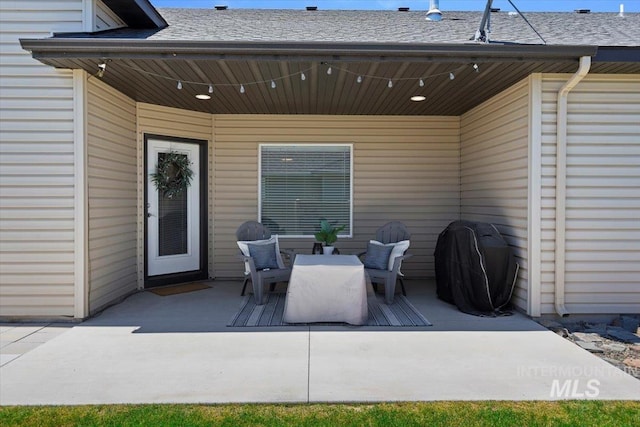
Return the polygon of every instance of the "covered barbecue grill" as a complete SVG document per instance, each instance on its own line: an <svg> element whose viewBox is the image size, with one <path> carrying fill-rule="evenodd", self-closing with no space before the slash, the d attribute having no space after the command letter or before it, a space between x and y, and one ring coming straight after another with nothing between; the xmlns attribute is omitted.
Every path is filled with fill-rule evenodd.
<svg viewBox="0 0 640 427"><path fill-rule="evenodd" d="M454 221L439 235L434 255L438 298L455 305L462 311L469 314L494 316L505 314L504 309L508 305L511 298L518 272L518 265L510 247L494 225L486 223L465 221Z"/></svg>

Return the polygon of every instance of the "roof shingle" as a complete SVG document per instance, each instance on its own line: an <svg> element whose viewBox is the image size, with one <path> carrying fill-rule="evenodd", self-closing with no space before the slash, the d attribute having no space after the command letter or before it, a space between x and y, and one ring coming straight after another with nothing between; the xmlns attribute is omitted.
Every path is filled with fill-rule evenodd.
<svg viewBox="0 0 640 427"><path fill-rule="evenodd" d="M170 26L157 31L124 29L93 35L99 37L144 39L161 41L169 40L289 42L342 42L408 44L470 43L482 17L482 12L444 12L442 22L426 21L424 11L407 12L385 11L344 11L332 10L322 11L241 9L218 11L214 9L158 9ZM628 14L621 18L615 13L591 13L587 14L533 12L524 14L549 45L634 46L640 46L640 14ZM532 44L544 44L541 40L519 15L501 12L491 14L491 41L495 43Z"/></svg>

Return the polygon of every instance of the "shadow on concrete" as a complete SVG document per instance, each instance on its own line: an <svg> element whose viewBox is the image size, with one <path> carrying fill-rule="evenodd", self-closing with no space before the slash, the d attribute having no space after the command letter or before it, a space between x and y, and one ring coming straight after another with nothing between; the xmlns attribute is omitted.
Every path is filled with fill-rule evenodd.
<svg viewBox="0 0 640 427"><path fill-rule="evenodd" d="M266 332L335 331L379 332L420 331L428 332L453 331L541 331L547 330L523 314L516 312L511 316L491 318L474 316L460 312L456 307L437 299L434 281L416 280L406 280L409 301L434 325L425 327L353 326L343 324L332 326L312 326L226 327L240 306L241 300L240 292L241 281L208 281L211 287L203 290L167 296L159 296L146 290L132 295L122 302L107 309L79 325L85 327L113 326L134 327L134 333L178 333L191 332L195 333L216 332Z"/></svg>

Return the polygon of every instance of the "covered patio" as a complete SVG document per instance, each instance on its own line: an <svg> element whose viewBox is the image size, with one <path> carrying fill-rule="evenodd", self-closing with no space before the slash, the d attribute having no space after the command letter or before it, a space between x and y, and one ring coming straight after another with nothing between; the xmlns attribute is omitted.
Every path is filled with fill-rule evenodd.
<svg viewBox="0 0 640 427"><path fill-rule="evenodd" d="M352 184L344 196L349 230L337 246L346 254L364 250L377 228L390 221L402 221L411 233L411 258L402 266L408 278L428 280L434 276L433 253L438 234L453 220L468 220L494 223L512 248L521 268L511 302L530 317L556 313L611 313L632 311L636 306L632 267L617 265L613 258L598 271L582 274L602 259L597 251L582 253L582 240L604 240L582 231L584 221L603 215L587 211L593 200L581 200L592 186L609 185L621 194L609 204L631 230L612 233L609 222L598 223L604 234L632 239L634 226L626 208L629 184L616 179L626 171L602 172L612 183L582 179L592 173L591 159L611 154L614 158L602 162L614 168L631 161L624 153L609 153L609 144L634 142L633 96L639 64L633 45L633 17L621 21L610 14L537 14L529 17L545 36L535 33L519 14L492 12L448 12L440 23L427 21L421 11L370 11L178 9L155 10L148 1L103 2L123 21L107 28L59 26L50 34L25 33L17 40L21 54L52 76L45 112L32 113L40 120L58 106L57 79L64 75L66 144L56 161L68 163L64 191L74 209L51 214L66 218L64 235L52 232L52 240L74 241L73 251L49 259L52 264L66 262L59 288L48 290L50 279L28 263L17 272L7 316L59 316L86 319L122 297L142 289L171 282L242 277L234 232L243 221L273 219L263 212L264 146L345 146L350 153L344 180ZM149 179L162 149L169 153L178 143L191 148L200 165L198 187L189 219L191 264L158 270L151 260L157 253L155 189ZM561 150L568 134L612 136L615 140L582 141L569 155L578 155L579 168L569 164L569 197L563 182L567 175ZM285 231L281 247L308 254L313 234ZM582 79L571 114L557 107L566 84ZM37 228L32 235L33 265L51 255L39 246ZM491 40L473 38L488 19L492 21ZM315 194L286 193L291 200L321 200ZM35 145L29 156L49 155L50 146ZM578 207L556 210L574 198ZM564 223L581 232L566 235ZM608 286L612 274L619 274L614 288ZM148 9L126 8L144 2ZM16 177L16 195L24 183ZM43 137L39 134L28 137L36 143ZM45 120L37 129L52 128ZM565 244L575 255L559 250ZM604 252L615 244L606 240ZM614 88L619 97L606 96ZM17 144L18 153L28 145Z"/></svg>
<svg viewBox="0 0 640 427"><path fill-rule="evenodd" d="M596 53L592 46L489 45L460 43L406 44L390 32L381 43L371 33L361 42L332 39L291 41L277 38L267 41L226 39L234 21L207 10L213 19L222 19L213 33L198 40L188 40L189 29L178 26L156 32L122 29L91 35L62 34L46 39L21 41L34 58L52 67L72 69L82 76L88 120L87 149L89 262L88 273L99 272L89 281L88 315L97 312L116 294L157 285L149 269L150 239L156 239L148 227L156 212L149 208L148 197L155 189L134 179L145 173L150 137L179 141L197 140L204 147L201 188L211 189L201 195L200 235L201 250L199 278L235 278L242 274L233 231L245 220L261 219L262 144L314 145L349 144L352 148L352 185L349 236L339 239L338 248L351 254L363 249L378 227L394 219L406 224L412 235L410 252L416 256L404 264L408 278L433 280L433 255L438 234L453 220L466 219L494 222L504 234L522 267L513 302L529 315L538 315L528 283L528 225L522 221L528 214L528 127L522 123L531 105L520 102L530 89L529 76L533 73L573 73L580 57ZM281 246L307 254L312 236L281 235ZM130 253L113 253L112 232L122 236ZM137 213L137 218L108 208L105 198ZM195 279L178 270L166 276L175 282ZM137 229L137 240L121 231L123 224ZM172 11L168 15L183 23L185 11ZM598 63L594 67L606 73L611 63ZM310 25L321 25L305 13L301 16ZM109 234L101 230L102 218L108 219ZM243 11L234 11L236 19L245 19ZM130 283L117 280L127 273ZM137 269L137 282L133 283L133 269ZM459 38L468 25L459 27ZM107 258L118 262L102 265ZM506 92L505 99L492 100Z"/></svg>
<svg viewBox="0 0 640 427"><path fill-rule="evenodd" d="M430 327L412 328L323 326L247 328L227 328L226 324L240 304L239 281L212 281L209 289L162 297L147 291L138 293L4 365L1 369L0 403L4 405L23 404L87 404L120 403L329 402L423 401L436 400L540 400L577 398L618 399L640 399L638 381L517 312L511 317L483 318L467 315L436 299L434 282L409 280L406 285L410 301L434 324Z"/></svg>

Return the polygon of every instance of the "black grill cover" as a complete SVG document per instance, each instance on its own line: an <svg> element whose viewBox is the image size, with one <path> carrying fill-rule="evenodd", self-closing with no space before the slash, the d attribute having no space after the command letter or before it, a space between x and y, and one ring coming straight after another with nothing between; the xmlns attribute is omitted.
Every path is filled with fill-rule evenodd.
<svg viewBox="0 0 640 427"><path fill-rule="evenodd" d="M463 221L454 221L439 235L434 255L438 297L447 302L454 304L462 311L469 314L494 316L505 314L502 310L510 301L518 270L518 266L510 248L494 225L486 223Z"/></svg>

